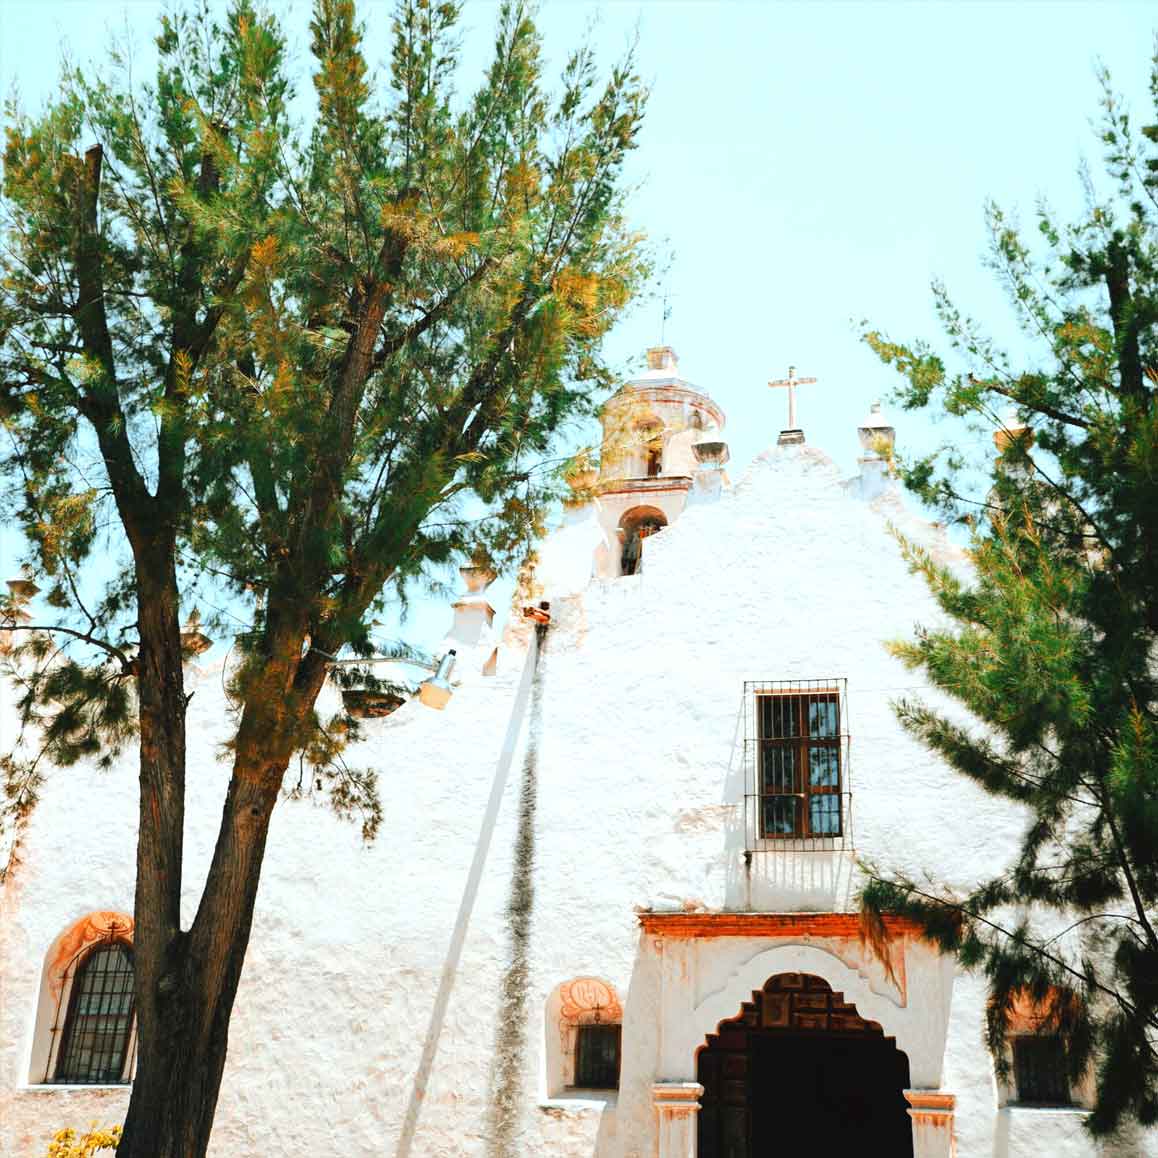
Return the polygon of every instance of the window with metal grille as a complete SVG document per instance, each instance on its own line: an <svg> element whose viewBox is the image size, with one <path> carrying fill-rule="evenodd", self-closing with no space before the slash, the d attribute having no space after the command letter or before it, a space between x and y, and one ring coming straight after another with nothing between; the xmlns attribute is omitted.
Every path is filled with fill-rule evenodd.
<svg viewBox="0 0 1158 1158"><path fill-rule="evenodd" d="M1030 1104L1066 1105L1071 1102L1066 1050L1063 1038L1057 1035L1020 1035L1013 1038L1014 1073L1018 1102Z"/></svg>
<svg viewBox="0 0 1158 1158"><path fill-rule="evenodd" d="M615 1089L619 1086L621 1030L620 1025L579 1025L576 1042L575 1087L597 1089Z"/></svg>
<svg viewBox="0 0 1158 1158"><path fill-rule="evenodd" d="M113 941L94 949L80 964L75 975L53 1080L63 1084L117 1084L125 1081L126 1059L131 1038L134 1007L134 982L131 949L123 943Z"/></svg>
<svg viewBox="0 0 1158 1158"><path fill-rule="evenodd" d="M837 837L842 836L840 695L836 689L821 689L756 695L756 708L759 786L759 836L768 839L798 837Z"/></svg>

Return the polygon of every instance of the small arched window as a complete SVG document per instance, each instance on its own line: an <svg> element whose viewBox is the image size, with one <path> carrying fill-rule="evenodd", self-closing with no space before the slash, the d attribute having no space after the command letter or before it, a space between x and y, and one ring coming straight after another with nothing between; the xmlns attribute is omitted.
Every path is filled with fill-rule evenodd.
<svg viewBox="0 0 1158 1158"><path fill-rule="evenodd" d="M636 418L632 427L632 448L631 461L626 471L629 477L658 477L662 472L662 465L664 446L664 424L655 414L643 414Z"/></svg>
<svg viewBox="0 0 1158 1158"><path fill-rule="evenodd" d="M580 977L557 986L548 1003L547 1077L549 1097L560 1096L571 1090L612 1091L618 1088L620 1071L622 1009L614 986L600 978Z"/></svg>
<svg viewBox="0 0 1158 1158"><path fill-rule="evenodd" d="M662 455L663 445L661 439L654 439L646 446L646 477L658 477L662 470Z"/></svg>
<svg viewBox="0 0 1158 1158"><path fill-rule="evenodd" d="M1003 1009L991 1009L990 1017L1004 1016L1007 1039L1007 1050L1004 1068L1008 1075L1005 1084L1005 1100L1026 1105L1066 1106L1085 1099L1086 1074L1075 1082L1070 1067L1070 1038L1085 1016L1084 1006L1071 991L1052 986L1043 997L1036 997L1026 989L1014 991Z"/></svg>
<svg viewBox="0 0 1158 1158"><path fill-rule="evenodd" d="M109 941L90 950L77 964L70 989L67 1014L63 1023L53 1080L60 1084L115 1084L127 1081L133 1032L134 998L134 978L131 947L122 941Z"/></svg>

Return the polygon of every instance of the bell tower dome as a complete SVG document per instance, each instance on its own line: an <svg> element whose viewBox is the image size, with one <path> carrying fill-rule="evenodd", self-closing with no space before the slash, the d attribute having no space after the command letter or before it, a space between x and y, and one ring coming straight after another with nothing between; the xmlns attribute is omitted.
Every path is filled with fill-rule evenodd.
<svg viewBox="0 0 1158 1158"><path fill-rule="evenodd" d="M634 574L642 564L643 540L674 522L692 498L718 494L727 453L722 437L726 417L714 401L680 376L674 348L664 345L647 349L647 369L642 376L628 382L603 406L601 463L596 487L602 525L610 543L619 542L618 557L609 557L599 571L605 577Z"/></svg>

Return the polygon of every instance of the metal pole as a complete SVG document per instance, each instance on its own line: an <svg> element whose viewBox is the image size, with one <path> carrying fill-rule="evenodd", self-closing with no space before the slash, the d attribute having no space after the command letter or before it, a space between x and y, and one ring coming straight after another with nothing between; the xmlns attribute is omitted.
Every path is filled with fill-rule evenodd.
<svg viewBox="0 0 1158 1158"><path fill-rule="evenodd" d="M536 631L532 636L519 686L497 765L490 795L484 815L473 859L464 888L420 1060L414 1079L407 1109L395 1154L397 1158L409 1158L437 1051L442 1028L461 958L472 912L476 901L498 814L520 731L538 660L540 632Z"/></svg>

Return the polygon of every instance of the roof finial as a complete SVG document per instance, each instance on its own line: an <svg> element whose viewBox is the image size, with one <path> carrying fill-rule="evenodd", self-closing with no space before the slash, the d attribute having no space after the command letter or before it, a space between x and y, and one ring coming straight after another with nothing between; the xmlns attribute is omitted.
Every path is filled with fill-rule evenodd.
<svg viewBox="0 0 1158 1158"><path fill-rule="evenodd" d="M785 379L769 381L768 386L775 388L780 387L787 388L788 396L788 426L782 430L778 439L778 444L783 445L795 444L804 442L803 432L797 425L795 388L800 385L814 383L818 380L814 377L797 378L795 365L788 368L788 377Z"/></svg>

